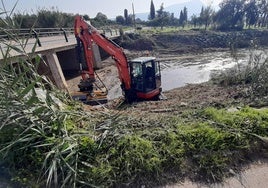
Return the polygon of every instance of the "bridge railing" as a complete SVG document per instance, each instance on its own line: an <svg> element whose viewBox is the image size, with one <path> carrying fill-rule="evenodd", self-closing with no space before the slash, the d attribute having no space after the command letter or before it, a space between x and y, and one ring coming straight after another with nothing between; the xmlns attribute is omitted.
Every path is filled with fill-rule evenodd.
<svg viewBox="0 0 268 188"><path fill-rule="evenodd" d="M12 37L16 37L23 38L31 36L29 37L36 37L33 35L37 34L41 37L44 36L61 35L63 34L63 30L64 31L70 34L73 34L73 28L32 28L30 29L2 29L0 32L0 37L1 39L4 38L8 39Z"/></svg>
<svg viewBox="0 0 268 188"><path fill-rule="evenodd" d="M53 36L64 35L73 35L74 33L74 29L72 28L33 28L29 29L1 29L0 32L0 39L12 39L12 37L20 38L24 38L28 37L35 38L36 36L41 37ZM108 28L104 29L99 29L98 31L106 35L106 34L110 36L115 36L113 37L119 36L119 30L117 29L111 29Z"/></svg>
<svg viewBox="0 0 268 188"><path fill-rule="evenodd" d="M40 39L44 39L46 37L52 37L59 36L57 40L65 40L65 42L69 42L70 38L74 39L74 28L41 28L21 29L7 29L1 28L0 33L0 42L7 41L15 41L19 39L22 39L35 38L35 43L36 41L39 47L42 47L41 40L43 44L43 41ZM117 37L120 35L118 29L114 29L106 28L104 29L99 29L98 31L103 34L107 36L106 37L110 38ZM60 38L63 36L65 38Z"/></svg>
<svg viewBox="0 0 268 188"><path fill-rule="evenodd" d="M74 29L72 28L32 28L30 29L2 29L0 32L0 39L2 40L4 39L9 40L16 39L35 38L42 37L55 36L64 35L66 39L66 41L68 40L67 37L68 35L72 35L74 33Z"/></svg>

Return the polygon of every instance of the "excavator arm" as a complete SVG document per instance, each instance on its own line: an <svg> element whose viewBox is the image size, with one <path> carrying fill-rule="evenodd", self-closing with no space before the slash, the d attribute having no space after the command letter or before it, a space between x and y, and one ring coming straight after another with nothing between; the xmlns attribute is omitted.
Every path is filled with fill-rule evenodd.
<svg viewBox="0 0 268 188"><path fill-rule="evenodd" d="M129 69L127 59L125 53L124 53L122 48L109 39L104 36L105 35L100 34L98 30L89 23L84 20L81 16L77 15L75 18L75 35L77 39L77 40L81 40L82 43L84 48L86 59L87 65L89 70L87 73L89 77L89 78L94 79L94 71L93 67L94 57L92 51L92 45L93 41L95 43L104 50L116 61L116 65L119 73L119 77L123 86L121 87L126 91L127 91L131 89L131 77L129 73Z"/></svg>

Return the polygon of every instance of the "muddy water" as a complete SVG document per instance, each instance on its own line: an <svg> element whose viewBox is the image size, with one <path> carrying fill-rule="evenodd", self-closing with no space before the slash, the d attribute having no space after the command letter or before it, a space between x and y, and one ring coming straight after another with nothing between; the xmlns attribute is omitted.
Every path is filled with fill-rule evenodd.
<svg viewBox="0 0 268 188"><path fill-rule="evenodd" d="M241 63L247 63L250 54L249 50L240 50L236 55L237 58L233 57L229 52L219 52L207 53L192 55L185 55L174 57L168 58L170 60L160 59L161 63L162 77L162 87L164 91L184 86L187 84L200 83L208 81L212 72L227 69L235 66Z"/></svg>

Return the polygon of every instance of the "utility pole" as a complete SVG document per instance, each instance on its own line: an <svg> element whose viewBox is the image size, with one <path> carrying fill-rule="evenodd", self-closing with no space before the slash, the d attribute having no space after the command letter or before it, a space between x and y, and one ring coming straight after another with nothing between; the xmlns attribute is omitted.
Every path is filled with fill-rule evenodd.
<svg viewBox="0 0 268 188"><path fill-rule="evenodd" d="M134 29L136 32L136 26L135 17L134 4L132 0L132 4L133 16Z"/></svg>

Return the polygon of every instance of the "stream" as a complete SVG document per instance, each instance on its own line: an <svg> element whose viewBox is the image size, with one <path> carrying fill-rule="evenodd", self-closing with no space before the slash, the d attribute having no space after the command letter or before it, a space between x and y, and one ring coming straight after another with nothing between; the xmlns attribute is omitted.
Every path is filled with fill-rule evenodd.
<svg viewBox="0 0 268 188"><path fill-rule="evenodd" d="M250 54L249 50L240 50L236 55L238 59L232 58L230 52L221 52L205 53L193 55L183 55L179 57L174 57L174 59L171 58L168 60L163 59L163 60L160 59L161 63L162 77L162 85L163 91L165 91L184 86L188 84L193 84L205 82L209 80L212 72L217 71L223 70L234 67L236 65L242 63L247 63L249 58L249 54Z"/></svg>

